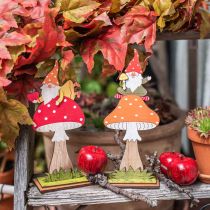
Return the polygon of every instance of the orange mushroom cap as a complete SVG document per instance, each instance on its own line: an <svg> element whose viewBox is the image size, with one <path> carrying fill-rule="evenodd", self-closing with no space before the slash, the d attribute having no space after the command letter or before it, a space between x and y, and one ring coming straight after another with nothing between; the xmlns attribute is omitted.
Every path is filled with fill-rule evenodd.
<svg viewBox="0 0 210 210"><path fill-rule="evenodd" d="M151 129L155 127L159 124L159 116L145 104L141 97L134 95L125 95L127 96L123 96L119 102L118 106L104 119L104 122L105 126L111 129L126 130L127 130L127 123L132 122L136 122L138 131L139 130L146 130Z"/></svg>

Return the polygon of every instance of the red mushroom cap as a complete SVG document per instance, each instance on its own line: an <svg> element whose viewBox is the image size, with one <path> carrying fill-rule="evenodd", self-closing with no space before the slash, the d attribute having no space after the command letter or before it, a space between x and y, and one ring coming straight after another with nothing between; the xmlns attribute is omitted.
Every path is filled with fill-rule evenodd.
<svg viewBox="0 0 210 210"><path fill-rule="evenodd" d="M34 115L33 122L34 120L35 126L34 124L34 129L40 132L46 132L53 131L52 126L49 126L58 123L62 123L66 131L67 130L74 129L80 127L84 124L85 118L84 114L83 114L82 110L76 102L66 97L64 97L64 99L60 105L56 105L56 101L58 100L58 96L46 104L42 103L37 109Z"/></svg>

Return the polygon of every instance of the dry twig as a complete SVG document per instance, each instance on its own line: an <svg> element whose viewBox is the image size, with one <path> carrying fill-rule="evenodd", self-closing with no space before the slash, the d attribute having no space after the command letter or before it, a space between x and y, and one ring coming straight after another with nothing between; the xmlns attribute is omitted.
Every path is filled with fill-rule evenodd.
<svg viewBox="0 0 210 210"><path fill-rule="evenodd" d="M88 178L89 181L94 184L98 184L102 187L111 191L117 194L123 195L124 196L134 201L142 201L146 202L149 206L154 207L158 206L157 205L157 200L152 199L142 194L138 193L131 192L114 186L109 183L106 176L103 174L97 174L95 175L89 175Z"/></svg>
<svg viewBox="0 0 210 210"><path fill-rule="evenodd" d="M114 137L114 141L118 144L121 150L119 155L115 155L110 153L107 153L107 157L113 162L115 169L119 169L119 166L123 156L125 149L125 144L121 141L119 135L120 137L120 132L121 131L117 130L116 129Z"/></svg>

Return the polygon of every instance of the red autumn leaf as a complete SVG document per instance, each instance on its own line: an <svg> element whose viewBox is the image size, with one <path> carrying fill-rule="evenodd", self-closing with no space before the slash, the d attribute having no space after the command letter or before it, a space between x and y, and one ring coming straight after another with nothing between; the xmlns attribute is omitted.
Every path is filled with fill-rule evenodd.
<svg viewBox="0 0 210 210"><path fill-rule="evenodd" d="M9 86L5 87L6 92L7 90L7 95L11 96L16 99L27 105L28 105L27 95L29 92L38 91L39 91L42 84L40 81L41 80L34 79L34 76L26 74L16 77L16 80L13 80L11 84Z"/></svg>
<svg viewBox="0 0 210 210"><path fill-rule="evenodd" d="M117 72L117 71L114 66L109 64L107 60L104 60L102 68L102 77L108 77L112 75Z"/></svg>
<svg viewBox="0 0 210 210"><path fill-rule="evenodd" d="M16 46L26 44L30 42L31 41L30 37L23 34L19 33L15 31L14 32L8 33L5 34L0 40L0 44L4 44L6 46Z"/></svg>
<svg viewBox="0 0 210 210"><path fill-rule="evenodd" d="M2 60L1 60L0 75L2 77L6 77L7 74L10 73L14 65L12 60L4 59Z"/></svg>
<svg viewBox="0 0 210 210"><path fill-rule="evenodd" d="M36 7L37 5L37 1L39 0L29 0L31 1L25 0L16 0L25 8Z"/></svg>
<svg viewBox="0 0 210 210"><path fill-rule="evenodd" d="M109 64L114 66L118 71L122 70L124 66L126 53L127 51L127 43L123 42L121 35L120 28L116 26L113 26L103 34L98 36L99 37L95 38L89 39L83 42L81 46L81 54L83 59L87 66L89 73L92 69L94 65L94 56L97 52L101 51L104 57L109 63Z"/></svg>
<svg viewBox="0 0 210 210"><path fill-rule="evenodd" d="M156 16L155 12L151 11L146 8L142 6L134 6L131 10L124 15L116 19L115 22L116 24L121 26L121 31L123 38L124 42L131 43L144 44L145 48L147 52L152 52L151 48L155 41L156 37Z"/></svg>
<svg viewBox="0 0 210 210"><path fill-rule="evenodd" d="M10 81L9 80L5 78L0 76L0 88L3 87L7 86L12 82Z"/></svg>
<svg viewBox="0 0 210 210"><path fill-rule="evenodd" d="M5 1L0 1L0 36L6 32L11 28L17 28L18 26L16 21L14 15L28 16L29 14L29 12L22 6L21 6L17 0L7 0Z"/></svg>
<svg viewBox="0 0 210 210"><path fill-rule="evenodd" d="M28 9L30 13L30 17L33 19L39 19L40 22L42 18L44 20L45 11L48 7L50 3L50 0L37 0L37 2L36 6L33 6L29 9ZM32 0L28 1L30 2Z"/></svg>
<svg viewBox="0 0 210 210"><path fill-rule="evenodd" d="M62 33L59 28L55 25L54 19L57 14L57 9L50 9L45 11L45 17L43 25L40 25L40 23L36 24L28 24L24 29L25 33L34 34L37 30L39 35L36 39L36 43L34 47L30 48L29 46L26 51L26 52L28 56L24 56L24 55L20 56L17 62L16 67L17 68L19 68L24 65L41 62L42 61L52 56L55 52L58 43L60 42L59 37L59 33Z"/></svg>
<svg viewBox="0 0 210 210"><path fill-rule="evenodd" d="M10 53L9 52L6 47L5 45L4 47L4 45L0 43L0 59L11 59Z"/></svg>
<svg viewBox="0 0 210 210"><path fill-rule="evenodd" d="M62 52L61 67L64 71L65 69L66 68L68 64L70 64L72 60L74 57L74 55L72 51L70 50L63 51L65 50L62 51Z"/></svg>

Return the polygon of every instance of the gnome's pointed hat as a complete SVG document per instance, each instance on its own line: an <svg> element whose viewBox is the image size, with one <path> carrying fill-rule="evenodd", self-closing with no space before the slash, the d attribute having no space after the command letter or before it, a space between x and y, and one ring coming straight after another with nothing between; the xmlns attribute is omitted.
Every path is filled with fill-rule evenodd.
<svg viewBox="0 0 210 210"><path fill-rule="evenodd" d="M56 61L54 68L50 71L46 77L43 82L43 84L52 84L58 86L59 84L57 76L58 76L58 64Z"/></svg>
<svg viewBox="0 0 210 210"><path fill-rule="evenodd" d="M126 73L133 72L138 72L136 73L141 74L143 73L139 60L139 55L137 50L135 48L134 50L134 56L132 60L130 62L128 66L125 71Z"/></svg>

